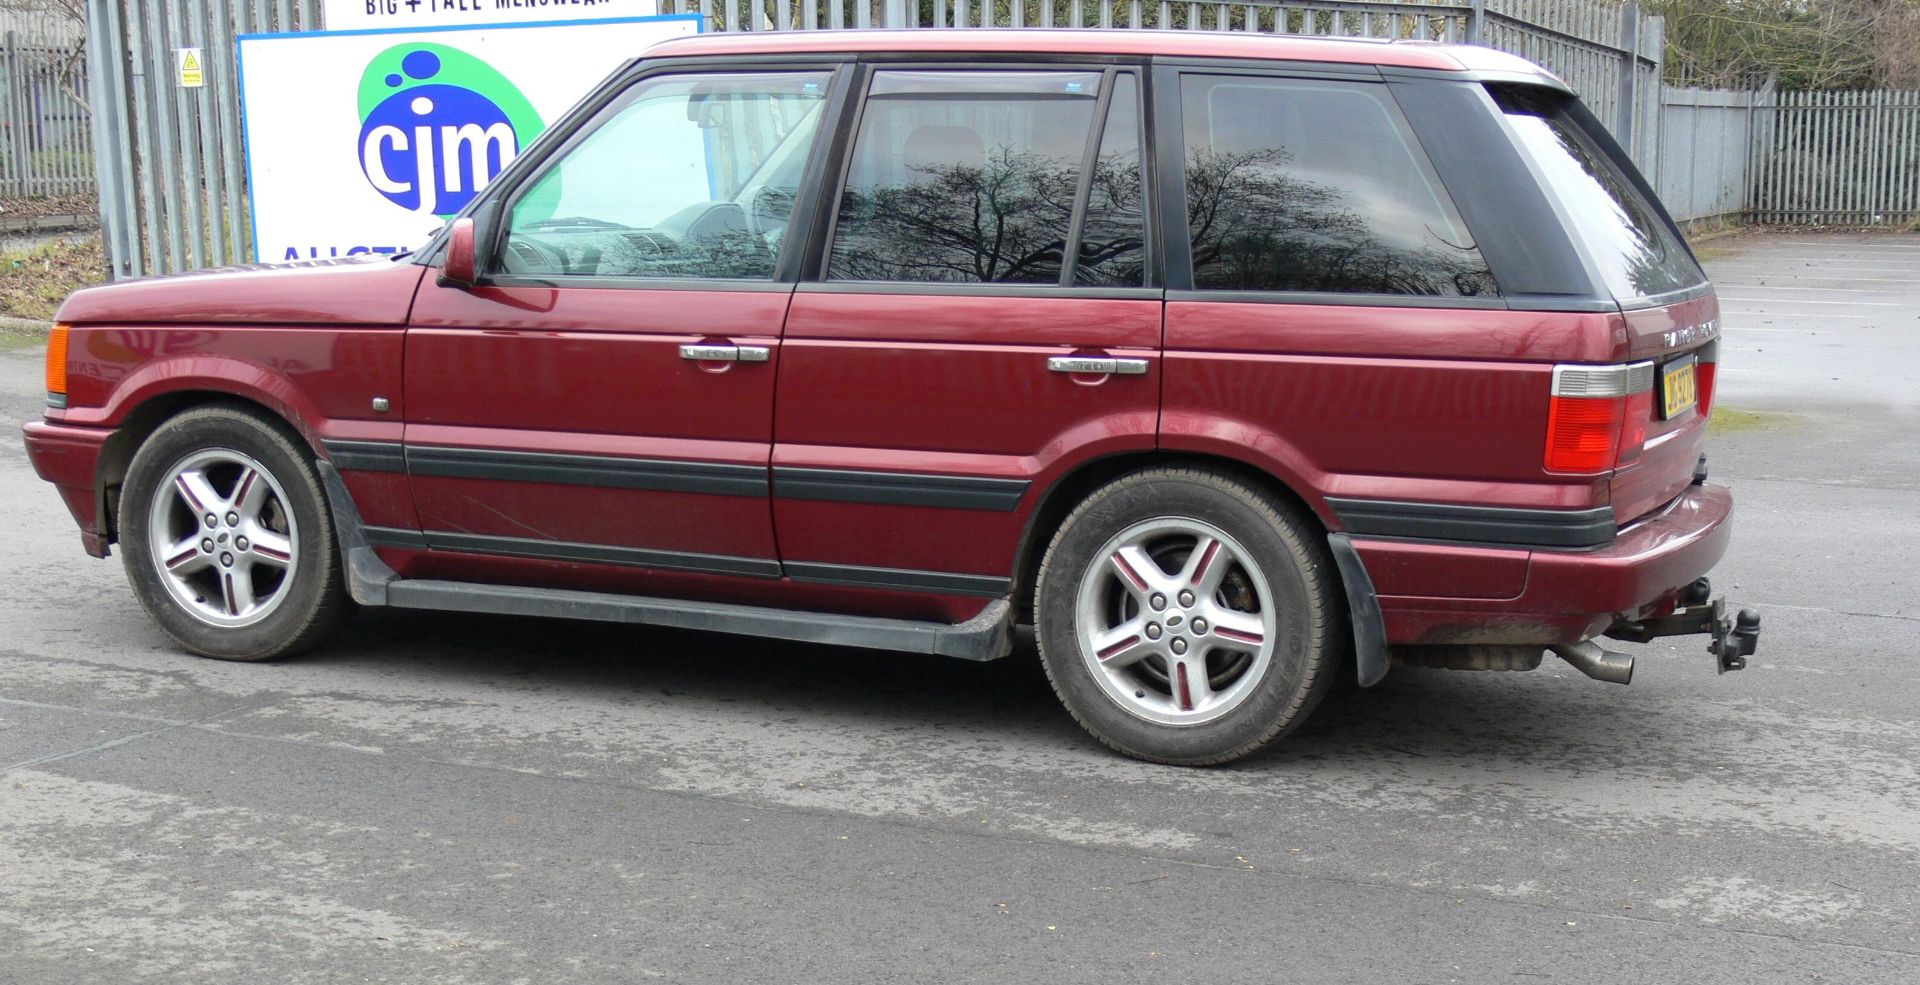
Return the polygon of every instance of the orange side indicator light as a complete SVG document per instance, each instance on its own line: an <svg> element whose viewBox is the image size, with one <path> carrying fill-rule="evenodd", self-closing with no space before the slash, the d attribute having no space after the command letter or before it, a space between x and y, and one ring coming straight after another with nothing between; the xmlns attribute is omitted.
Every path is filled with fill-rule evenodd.
<svg viewBox="0 0 1920 985"><path fill-rule="evenodd" d="M49 405L59 407L65 407L68 390L68 372L70 327L64 324L57 324L50 332L46 354L45 382Z"/></svg>

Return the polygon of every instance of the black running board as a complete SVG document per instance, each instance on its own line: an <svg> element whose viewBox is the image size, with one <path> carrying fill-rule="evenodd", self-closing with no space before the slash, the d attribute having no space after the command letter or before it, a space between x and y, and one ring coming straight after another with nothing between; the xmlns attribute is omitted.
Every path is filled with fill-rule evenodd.
<svg viewBox="0 0 1920 985"><path fill-rule="evenodd" d="M843 646L922 653L979 661L998 659L1010 651L1010 607L1006 599L995 599L975 618L958 625L629 596L579 591L503 586L448 581L399 579L387 584L387 605L397 608L535 616L652 625Z"/></svg>
<svg viewBox="0 0 1920 985"><path fill-rule="evenodd" d="M1012 645L1012 608L1006 598L993 599L978 615L964 623L952 624L788 610L732 604L663 599L581 591L400 578L379 558L367 540L362 520L336 469L326 460L317 462L340 543L350 595L362 605L413 609L551 617L660 626L835 645L937 655L976 661L994 660L1009 655Z"/></svg>

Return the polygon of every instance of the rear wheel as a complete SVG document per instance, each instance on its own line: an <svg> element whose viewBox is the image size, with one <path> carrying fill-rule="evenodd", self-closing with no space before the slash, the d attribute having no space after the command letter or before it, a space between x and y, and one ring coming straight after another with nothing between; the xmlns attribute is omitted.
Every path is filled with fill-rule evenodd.
<svg viewBox="0 0 1920 985"><path fill-rule="evenodd" d="M189 411L166 422L142 445L130 465L119 508L125 569L140 601L163 630L184 648L204 656L235 660L261 660L293 653L318 641L334 625L344 608L338 550L318 479L308 458L274 422L255 412L236 407L208 407Z"/></svg>
<svg viewBox="0 0 1920 985"><path fill-rule="evenodd" d="M1187 765L1219 764L1251 754L1302 722L1322 697L1340 662L1333 565L1313 526L1258 490L1226 474L1196 469L1161 469L1125 477L1098 490L1067 518L1047 551L1036 587L1036 630L1046 671L1064 705L1096 738L1122 753L1153 761Z"/></svg>

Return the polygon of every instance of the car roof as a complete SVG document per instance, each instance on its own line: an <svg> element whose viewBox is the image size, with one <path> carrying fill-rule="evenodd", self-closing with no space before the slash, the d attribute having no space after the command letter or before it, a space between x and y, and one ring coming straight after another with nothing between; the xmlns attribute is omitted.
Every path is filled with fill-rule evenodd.
<svg viewBox="0 0 1920 985"><path fill-rule="evenodd" d="M1302 61L1538 77L1557 82L1551 74L1525 59L1484 47L1423 41L1288 36L1250 33L1161 30L1048 29L897 29L784 32L717 32L672 39L649 48L646 57L819 53L942 53L1126 55Z"/></svg>

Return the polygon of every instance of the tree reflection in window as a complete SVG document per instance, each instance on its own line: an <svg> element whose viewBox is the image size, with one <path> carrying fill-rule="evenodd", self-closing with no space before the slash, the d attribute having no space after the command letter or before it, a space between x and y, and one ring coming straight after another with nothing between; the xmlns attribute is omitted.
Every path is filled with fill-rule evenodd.
<svg viewBox="0 0 1920 985"><path fill-rule="evenodd" d="M847 190L843 197L828 276L837 279L980 283L1058 283L1080 163L1001 146L985 154L980 164L926 162L907 166L906 180L896 185Z"/></svg>
<svg viewBox="0 0 1920 985"><path fill-rule="evenodd" d="M1088 72L878 72L863 113L838 211L827 271L831 279L959 283L1059 284L1101 76Z"/></svg>
<svg viewBox="0 0 1920 985"><path fill-rule="evenodd" d="M1080 286L1137 287L1144 284L1145 199L1142 168L1141 131L1138 84L1133 75L1117 75L1107 118L1102 131L1100 151L1089 182L1087 207L1082 229L1073 283Z"/></svg>
<svg viewBox="0 0 1920 985"><path fill-rule="evenodd" d="M1409 134L1387 104L1383 87L1350 83L1230 77L1190 77L1184 80L1188 213L1195 287L1204 289L1454 296L1498 296L1490 271Z"/></svg>

